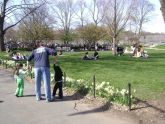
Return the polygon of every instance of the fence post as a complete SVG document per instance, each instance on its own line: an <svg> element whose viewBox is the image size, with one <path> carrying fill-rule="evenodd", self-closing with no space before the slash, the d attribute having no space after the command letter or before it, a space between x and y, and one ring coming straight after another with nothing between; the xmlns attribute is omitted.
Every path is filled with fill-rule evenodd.
<svg viewBox="0 0 165 124"><path fill-rule="evenodd" d="M30 68L31 74L30 72L31 80L33 78L32 75L33 77L32 72L32 65Z"/></svg>
<svg viewBox="0 0 165 124"><path fill-rule="evenodd" d="M132 84L128 83L128 101L129 107L129 111L131 111L131 105L132 101L131 98L131 85Z"/></svg>
<svg viewBox="0 0 165 124"><path fill-rule="evenodd" d="M94 98L96 98L96 81L95 83L96 79L95 74L93 77L93 86L94 94Z"/></svg>
<svg viewBox="0 0 165 124"><path fill-rule="evenodd" d="M6 59L5 66L7 70L7 61Z"/></svg>
<svg viewBox="0 0 165 124"><path fill-rule="evenodd" d="M2 62L3 68L4 66L4 59Z"/></svg>

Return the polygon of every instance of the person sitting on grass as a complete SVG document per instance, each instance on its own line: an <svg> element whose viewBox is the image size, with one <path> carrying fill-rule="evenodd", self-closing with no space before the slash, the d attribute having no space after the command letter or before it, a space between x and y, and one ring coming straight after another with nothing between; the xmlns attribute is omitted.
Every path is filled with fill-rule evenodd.
<svg viewBox="0 0 165 124"><path fill-rule="evenodd" d="M61 50L60 50L58 55L61 56L63 55L63 51Z"/></svg>
<svg viewBox="0 0 165 124"><path fill-rule="evenodd" d="M147 51L145 51L140 47L139 47L135 49L133 53L133 57L139 58L142 57L146 58L150 55L147 54Z"/></svg>
<svg viewBox="0 0 165 124"><path fill-rule="evenodd" d="M97 51L95 49L94 55L93 56L96 61L99 57L99 55Z"/></svg>
<svg viewBox="0 0 165 124"><path fill-rule="evenodd" d="M14 78L16 79L17 87L15 94L16 97L22 97L23 96L24 84L24 77L27 72L28 71L24 71L23 68L23 64L21 63L18 65L17 65L14 71Z"/></svg>
<svg viewBox="0 0 165 124"><path fill-rule="evenodd" d="M55 83L52 96L54 101L55 99L55 97L57 89L59 89L59 97L57 98L62 99L63 99L63 89L62 91L63 80L62 79L63 73L60 67L61 66L56 66L54 63L54 69L55 73L54 77Z"/></svg>
<svg viewBox="0 0 165 124"><path fill-rule="evenodd" d="M91 60L91 57L89 57L88 52L86 52L83 57L82 60Z"/></svg>

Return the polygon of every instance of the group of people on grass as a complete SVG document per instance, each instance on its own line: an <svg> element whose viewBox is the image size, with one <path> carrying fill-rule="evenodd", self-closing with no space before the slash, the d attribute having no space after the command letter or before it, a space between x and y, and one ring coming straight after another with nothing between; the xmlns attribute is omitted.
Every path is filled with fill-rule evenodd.
<svg viewBox="0 0 165 124"><path fill-rule="evenodd" d="M95 60L99 59L99 55L97 51L95 50L94 54L92 55L94 56L89 56L87 51L82 58L82 60L90 60L94 59Z"/></svg>
<svg viewBox="0 0 165 124"><path fill-rule="evenodd" d="M135 46L131 46L130 51L128 47L125 48L124 53L131 53L132 55L130 56L135 57L137 58L142 57L146 58L150 56L146 53L148 52L146 51L141 47L143 46L137 46L133 45Z"/></svg>
<svg viewBox="0 0 165 124"><path fill-rule="evenodd" d="M46 101L49 102L50 102L55 99L55 97L57 89L59 89L59 99L61 99L63 98L62 85L63 81L62 79L63 73L60 67L61 66L57 66L57 52L54 50L43 46L43 43L40 43L40 47L39 47L32 51L32 53L27 57L27 61L32 61L30 60L34 59L34 64L35 82L35 86L36 100L38 101L43 99L41 96L41 79L43 79L44 84ZM24 84L24 80L25 74L28 72L23 70L23 65L21 62L16 68L14 72L15 77L17 84L17 88L15 94L17 97L21 97L23 96ZM54 78L56 83L55 84L54 86L52 95L51 96L50 78L50 68L49 55L55 56L54 59L54 68L55 74Z"/></svg>
<svg viewBox="0 0 165 124"><path fill-rule="evenodd" d="M18 51L12 51L14 52L10 51L11 52L4 56L10 56L12 59L17 60L25 60L27 57L26 56L22 54L17 52Z"/></svg>
<svg viewBox="0 0 165 124"><path fill-rule="evenodd" d="M132 56L134 57L138 57L136 58L141 57L147 58L148 56L147 52L142 49L144 48L140 47L133 47L133 52Z"/></svg>
<svg viewBox="0 0 165 124"><path fill-rule="evenodd" d="M20 53L17 53L17 51L13 51L10 55L14 60L22 60L26 59L26 56Z"/></svg>

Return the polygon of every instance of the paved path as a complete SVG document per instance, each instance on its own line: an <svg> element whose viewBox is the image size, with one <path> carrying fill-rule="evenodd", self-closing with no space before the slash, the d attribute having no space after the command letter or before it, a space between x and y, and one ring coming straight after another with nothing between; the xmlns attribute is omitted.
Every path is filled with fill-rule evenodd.
<svg viewBox="0 0 165 124"><path fill-rule="evenodd" d="M46 103L45 100L40 101L36 101L35 99L34 92L34 84L30 83L29 83L25 81L25 88L24 93L25 97L18 98L14 96L14 93L16 88L16 84L12 76L9 72L5 70L0 67L0 124L137 124L134 120L128 119L123 119L119 117L113 115L112 113L108 115L102 112L95 112L85 105L82 104L79 110L77 110L73 109L74 105L75 102L71 100L67 100L61 101Z"/></svg>

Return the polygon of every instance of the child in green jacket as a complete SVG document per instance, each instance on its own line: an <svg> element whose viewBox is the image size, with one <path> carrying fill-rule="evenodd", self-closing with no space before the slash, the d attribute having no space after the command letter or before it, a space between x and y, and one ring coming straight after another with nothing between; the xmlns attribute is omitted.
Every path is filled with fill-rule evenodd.
<svg viewBox="0 0 165 124"><path fill-rule="evenodd" d="M23 65L21 62L18 66L17 64L16 70L15 68L14 75L15 73L14 78L16 79L17 87L15 94L15 96L20 97L24 96L23 95L24 85L24 77L27 72L28 71L24 71L23 69Z"/></svg>

